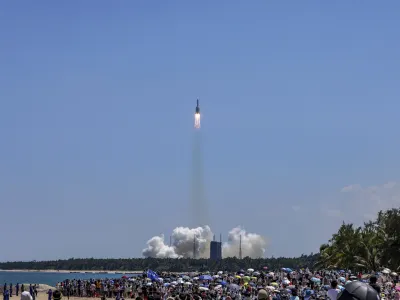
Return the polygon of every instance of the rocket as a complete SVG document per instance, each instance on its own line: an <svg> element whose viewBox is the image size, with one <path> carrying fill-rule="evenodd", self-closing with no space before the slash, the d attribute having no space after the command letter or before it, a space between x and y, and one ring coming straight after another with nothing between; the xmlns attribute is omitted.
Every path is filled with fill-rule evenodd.
<svg viewBox="0 0 400 300"><path fill-rule="evenodd" d="M197 99L197 105L195 109L194 120L194 127L197 129L201 128L200 127L201 117L200 112L199 99Z"/></svg>

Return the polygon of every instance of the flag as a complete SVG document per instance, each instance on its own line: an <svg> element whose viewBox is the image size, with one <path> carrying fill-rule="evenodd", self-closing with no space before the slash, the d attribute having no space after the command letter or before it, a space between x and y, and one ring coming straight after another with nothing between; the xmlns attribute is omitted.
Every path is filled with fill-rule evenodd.
<svg viewBox="0 0 400 300"><path fill-rule="evenodd" d="M153 281L159 280L158 279L159 277L156 272L153 271L149 269L147 272L147 277Z"/></svg>

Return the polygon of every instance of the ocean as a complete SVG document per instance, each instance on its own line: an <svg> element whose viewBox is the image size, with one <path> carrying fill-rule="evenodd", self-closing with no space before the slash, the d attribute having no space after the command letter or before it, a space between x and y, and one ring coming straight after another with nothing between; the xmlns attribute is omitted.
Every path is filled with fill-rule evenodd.
<svg viewBox="0 0 400 300"><path fill-rule="evenodd" d="M124 274L116 274L108 273L110 274L98 273L79 273L43 272L8 272L0 271L0 284L2 285L5 283L9 284L12 283L15 287L15 284L20 283L29 283L46 284L54 287L57 283L67 279L91 279L114 278L121 278ZM127 276L131 277L136 275L126 274Z"/></svg>

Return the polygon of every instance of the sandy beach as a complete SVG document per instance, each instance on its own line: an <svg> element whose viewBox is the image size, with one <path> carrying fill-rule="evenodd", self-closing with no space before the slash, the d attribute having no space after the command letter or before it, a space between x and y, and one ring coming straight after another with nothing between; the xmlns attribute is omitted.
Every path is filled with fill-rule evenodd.
<svg viewBox="0 0 400 300"><path fill-rule="evenodd" d="M48 300L48 296L46 292L39 292L37 298L36 296L36 300ZM78 300L99 299L101 298L96 298L78 297L69 297L70 300ZM17 298L15 295L9 300L13 300L12 299L16 300L20 298L19 295ZM69 298L63 295L62 300L66 300Z"/></svg>

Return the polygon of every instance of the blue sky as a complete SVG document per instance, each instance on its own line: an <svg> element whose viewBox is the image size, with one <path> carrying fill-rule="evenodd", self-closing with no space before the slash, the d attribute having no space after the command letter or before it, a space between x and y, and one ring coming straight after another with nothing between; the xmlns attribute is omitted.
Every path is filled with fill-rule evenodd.
<svg viewBox="0 0 400 300"><path fill-rule="evenodd" d="M1 248L0 260L43 259L74 257L125 257L140 256L147 240L155 234L168 234L178 225L191 225L190 192L193 133L193 114L197 96L202 108L202 128L205 189L210 212L210 225L213 231L224 235L237 224L268 238L267 256L293 256L314 251L329 238L343 220L359 223L378 210L399 205L398 179L400 144L398 137L400 60L398 1L343 1L339 2L317 1L96 1L74 2L1 2L0 7L0 137L0 201L2 208L0 224L7 246ZM57 237L60 242L53 242L49 237ZM107 238L119 244L106 243Z"/></svg>

